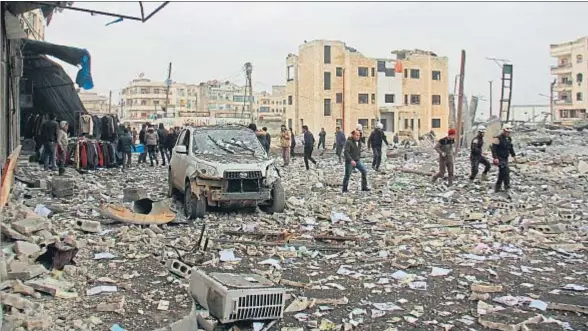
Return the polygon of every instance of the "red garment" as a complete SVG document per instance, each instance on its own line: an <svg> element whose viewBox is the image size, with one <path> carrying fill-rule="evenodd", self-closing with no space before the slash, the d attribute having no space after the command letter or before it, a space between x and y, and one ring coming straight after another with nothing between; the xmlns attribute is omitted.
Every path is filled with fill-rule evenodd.
<svg viewBox="0 0 588 331"><path fill-rule="evenodd" d="M80 150L81 158L81 168L83 169L87 169L88 165L87 160L87 145L83 142L82 141Z"/></svg>
<svg viewBox="0 0 588 331"><path fill-rule="evenodd" d="M104 166L104 160L101 147L99 143L96 143L97 152L98 154L99 166L102 167Z"/></svg>

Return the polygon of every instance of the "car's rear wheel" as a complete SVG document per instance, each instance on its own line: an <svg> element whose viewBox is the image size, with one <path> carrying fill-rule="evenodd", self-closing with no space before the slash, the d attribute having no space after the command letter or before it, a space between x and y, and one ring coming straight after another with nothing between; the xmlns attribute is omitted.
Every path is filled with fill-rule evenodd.
<svg viewBox="0 0 588 331"><path fill-rule="evenodd" d="M285 197L285 192L280 180L278 180L272 185L271 198L269 204L264 206L260 206L260 209L265 212L270 214L277 213L283 213L285 209L286 202Z"/></svg>
<svg viewBox="0 0 588 331"><path fill-rule="evenodd" d="M185 216L189 219L203 218L205 214L206 210L206 202L203 197L199 197L193 194L191 190L190 182L186 182L185 186L184 195L184 208Z"/></svg>

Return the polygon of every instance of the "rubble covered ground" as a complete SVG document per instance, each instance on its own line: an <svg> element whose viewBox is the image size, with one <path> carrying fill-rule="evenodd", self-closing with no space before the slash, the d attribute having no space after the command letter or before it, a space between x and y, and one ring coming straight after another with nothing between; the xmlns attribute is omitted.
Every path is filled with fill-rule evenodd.
<svg viewBox="0 0 588 331"><path fill-rule="evenodd" d="M513 135L519 163L512 165L510 197L492 192L497 168L491 170L490 182L467 183L470 169L468 152L462 152L456 160L457 185L448 188L443 182L433 185L427 175L438 167L431 147L391 149L380 173L369 171L370 192L359 192L359 173L353 174L348 194L340 194L343 168L330 151L319 157L319 167L305 172L302 157L295 157L290 166L280 168L288 199L286 213L270 215L261 212L214 210L201 220L186 222L177 204L178 217L170 224L155 226L124 225L102 217L98 211L102 203L123 203L124 188L143 188L152 200L164 199L167 188L167 167L135 167L126 173L114 168L80 174L69 168L64 176L73 180L73 195L58 199L47 192L46 185L57 178L56 173L42 172L37 164L23 161L17 166L13 197L2 214L1 300L4 307L2 330L116 330L143 331L161 329L188 314L193 306L187 279L169 272L165 262L173 258L211 271L257 273L292 291L284 317L272 329L288 331L309 330L588 330L588 283L586 244L588 240L588 132L542 130ZM61 273L35 260L49 250L51 242L67 246L75 264L64 258ZM205 253L198 245L203 223L208 244ZM549 137L554 141L548 146L533 146L534 139ZM364 163L371 163L369 155L364 154Z"/></svg>

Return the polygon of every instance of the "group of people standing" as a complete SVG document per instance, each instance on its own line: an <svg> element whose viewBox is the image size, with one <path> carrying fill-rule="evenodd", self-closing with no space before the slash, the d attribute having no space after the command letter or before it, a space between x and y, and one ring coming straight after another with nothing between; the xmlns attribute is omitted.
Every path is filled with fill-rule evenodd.
<svg viewBox="0 0 588 331"><path fill-rule="evenodd" d="M43 148L40 158L42 164L45 171L49 170L53 171L64 168L67 162L68 138L68 133L69 125L67 121L56 122L56 115L52 113L48 115L48 120L42 123L41 128L41 139L43 142L42 148Z"/></svg>
<svg viewBox="0 0 588 331"><path fill-rule="evenodd" d="M161 122L156 130L154 125L150 123L142 124L142 128L138 135L139 141L145 147L143 152L139 155L138 164L147 163L147 155L149 156L150 166L154 167L154 160L156 165L159 165L158 153L160 154L163 166L170 162L173 148L174 148L177 140L180 129L179 127L166 129Z"/></svg>

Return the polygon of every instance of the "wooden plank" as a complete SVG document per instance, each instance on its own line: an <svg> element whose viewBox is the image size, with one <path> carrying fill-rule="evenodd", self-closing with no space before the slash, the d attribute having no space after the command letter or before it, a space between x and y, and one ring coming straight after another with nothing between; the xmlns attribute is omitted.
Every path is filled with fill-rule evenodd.
<svg viewBox="0 0 588 331"><path fill-rule="evenodd" d="M0 196L0 212L4 207L7 204L8 200L14 180L14 170L16 169L17 163L21 150L22 146L20 144L9 156L3 169L1 181Z"/></svg>

